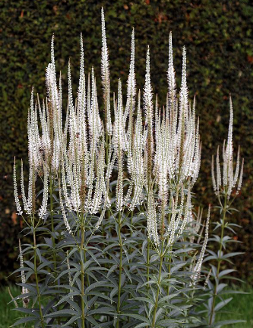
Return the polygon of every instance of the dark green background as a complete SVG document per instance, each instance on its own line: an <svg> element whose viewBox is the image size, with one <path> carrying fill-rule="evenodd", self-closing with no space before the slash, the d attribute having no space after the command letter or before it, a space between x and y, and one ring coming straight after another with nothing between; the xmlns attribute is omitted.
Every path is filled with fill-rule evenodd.
<svg viewBox="0 0 253 328"><path fill-rule="evenodd" d="M253 271L251 263L253 259L252 193L253 161L252 155L253 133L253 74L252 70L253 60L253 6L251 0L229 1L185 1L181 0L165 1L146 0L129 2L121 0L115 1L68 0L62 1L33 1L1 0L0 5L0 30L1 34L0 47L0 125L1 150L0 155L1 178L0 196L0 279L4 280L9 272L16 266L18 235L21 223L15 217L12 186L12 169L13 157L27 159L27 140L26 129L27 111L32 85L41 96L45 96L44 78L46 65L50 60L50 38L55 33L55 51L57 63L57 70L63 72L63 81L66 89L66 70L69 57L71 58L75 88L78 80L79 50L79 36L82 31L84 40L86 73L94 65L96 75L99 81L101 44L100 10L103 5L105 11L113 92L117 90L116 84L119 76L125 85L127 78L130 49L131 28L135 26L136 36L136 61L137 87L142 89L144 84L145 60L146 46L150 44L152 82L154 91L159 93L160 105L164 102L167 88L166 75L169 31L173 32L175 62L178 86L180 82L182 45L187 45L187 55L189 94L191 98L196 94L197 104L197 113L200 117L200 127L203 145L203 157L200 176L195 188L197 202L206 208L209 202L217 206L212 190L210 172L210 159L217 146L221 145L227 134L229 107L228 97L231 92L234 105L234 138L235 150L240 143L246 165L244 176L243 191L234 206L241 211L230 218L243 226L238 233L238 239L244 243L235 247L246 253L236 259L236 266L239 271L238 276L253 281ZM214 208L211 219L216 220L218 216Z"/></svg>

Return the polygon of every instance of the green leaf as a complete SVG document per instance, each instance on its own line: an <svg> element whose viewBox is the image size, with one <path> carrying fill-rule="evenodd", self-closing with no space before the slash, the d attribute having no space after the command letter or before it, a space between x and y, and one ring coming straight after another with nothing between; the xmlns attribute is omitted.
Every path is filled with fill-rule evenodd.
<svg viewBox="0 0 253 328"><path fill-rule="evenodd" d="M215 312L220 310L221 309L230 302L233 298L232 297L227 299L223 301L222 301L215 306L214 310Z"/></svg>
<svg viewBox="0 0 253 328"><path fill-rule="evenodd" d="M12 326L12 327L17 326L21 324L26 324L24 323L36 321L39 319L36 317L25 317L23 318L22 318L15 322Z"/></svg>
<svg viewBox="0 0 253 328"><path fill-rule="evenodd" d="M222 256L222 259L225 259L239 255L244 254L244 252L231 252L233 253L229 253Z"/></svg>
<svg viewBox="0 0 253 328"><path fill-rule="evenodd" d="M134 326L136 328L138 328L147 327L147 323L143 323L139 324Z"/></svg>
<svg viewBox="0 0 253 328"><path fill-rule="evenodd" d="M219 278L219 279L224 276L228 274L237 271L233 269L227 269L222 271L221 271L218 276Z"/></svg>
<svg viewBox="0 0 253 328"><path fill-rule="evenodd" d="M80 318L82 317L80 316L74 315L76 316L71 317L62 327L65 327L75 322Z"/></svg>
<svg viewBox="0 0 253 328"><path fill-rule="evenodd" d="M114 308L110 307L100 307L102 308L98 308L94 310L89 311L89 316L98 314L113 315L114 313Z"/></svg>
<svg viewBox="0 0 253 328"><path fill-rule="evenodd" d="M243 320L226 320L224 321L220 321L212 325L212 327L221 327L225 325L227 325L239 323L244 323L247 321Z"/></svg>
<svg viewBox="0 0 253 328"><path fill-rule="evenodd" d="M101 286L105 286L109 287L108 282L109 281L103 280L105 281L100 281L93 283L87 288L86 287L85 293L88 294L90 293L88 292L96 288L97 287Z"/></svg>
<svg viewBox="0 0 253 328"><path fill-rule="evenodd" d="M78 316L78 313L75 313L77 312L71 309L64 309L62 310L61 310L51 313L47 315L44 316L47 317L59 317L63 316L61 317L76 315Z"/></svg>
<svg viewBox="0 0 253 328"><path fill-rule="evenodd" d="M138 314L126 313L127 314L123 313L125 314L121 314L125 316L134 318L146 323L147 324L151 325L151 323L147 318L143 316Z"/></svg>

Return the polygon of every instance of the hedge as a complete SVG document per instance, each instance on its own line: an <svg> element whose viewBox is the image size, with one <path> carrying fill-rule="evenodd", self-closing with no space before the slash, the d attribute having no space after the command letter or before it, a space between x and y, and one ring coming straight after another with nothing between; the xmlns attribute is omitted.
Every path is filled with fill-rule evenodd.
<svg viewBox="0 0 253 328"><path fill-rule="evenodd" d="M73 0L48 1L2 0L0 4L0 27L2 36L0 42L0 88L1 92L0 129L1 145L0 157L1 175L0 202L0 280L6 280L7 275L16 265L18 239L22 224L16 216L12 188L12 171L13 157L27 159L27 143L26 128L27 112L32 85L41 97L45 96L44 78L46 65L50 60L50 42L53 32L55 36L55 50L58 71L62 70L63 82L66 89L66 75L67 61L71 59L74 81L78 81L79 49L79 36L82 31L84 40L86 73L94 65L96 77L100 76L101 35L100 26L100 11L102 5L105 10L112 82L112 90L117 90L116 84L119 77L126 83L129 62L131 29L135 26L136 40L136 60L137 86L142 89L144 80L146 46L150 45L152 62L151 69L154 92L159 94L160 104L164 103L166 94L166 75L169 31L173 32L175 62L179 86L180 80L182 45L187 47L188 79L190 97L196 95L197 105L197 113L200 117L200 129L203 145L203 156L200 177L194 191L202 196L201 203L206 209L209 202L214 202L210 174L211 155L227 135L229 108L228 96L231 92L234 105L234 142L236 150L239 144L246 164L242 194L235 205L241 211L232 218L243 227L238 233L238 239L244 242L238 248L246 253L235 262L240 277L253 281L253 269L250 263L253 261L252 191L253 165L252 149L253 137L253 104L252 100L253 74L252 68L253 60L253 7L251 0L219 1L206 0L198 1L177 0L169 1L163 0L113 1ZM214 221L218 216L214 208L213 215Z"/></svg>

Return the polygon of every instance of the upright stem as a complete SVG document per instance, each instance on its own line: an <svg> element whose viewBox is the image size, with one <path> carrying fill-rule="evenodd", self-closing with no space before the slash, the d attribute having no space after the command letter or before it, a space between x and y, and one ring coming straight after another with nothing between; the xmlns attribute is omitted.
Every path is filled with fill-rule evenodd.
<svg viewBox="0 0 253 328"><path fill-rule="evenodd" d="M147 269L147 282L149 282L150 274L150 240L148 237L147 246L147 263L146 265ZM147 286L147 292L149 292L150 285L148 283ZM149 328L147 325L146 328Z"/></svg>
<svg viewBox="0 0 253 328"><path fill-rule="evenodd" d="M225 197L223 209L222 223L221 230L221 235L219 248L218 257L218 263L216 275L214 292L213 297L211 309L209 324L210 325L212 324L214 313L215 303L217 295L217 289L219 284L219 280L218 278L220 269L221 261L222 261L221 258L222 247L223 239L224 235L225 223L227 208L227 193L225 193Z"/></svg>
<svg viewBox="0 0 253 328"><path fill-rule="evenodd" d="M171 268L172 256L171 257L172 250L172 246L170 246L169 249L169 255L168 272L168 281L170 280L171 276L171 271L170 273ZM172 214L172 210L170 214L169 212L168 219L168 226L170 223ZM169 208L172 208L172 204L171 197L169 203ZM169 295L169 290L170 286L168 283L167 290L167 295ZM169 241L169 235L168 237L168 241L167 244ZM178 189L177 187L177 191L178 193Z"/></svg>
<svg viewBox="0 0 253 328"><path fill-rule="evenodd" d="M50 209L51 227L52 236L53 252L53 258L54 272L56 272L56 258L55 245L54 228L54 221L53 214L54 216L53 205L53 180L51 174L50 175L50 183L49 187L50 197Z"/></svg>
<svg viewBox="0 0 253 328"><path fill-rule="evenodd" d="M158 283L156 297L154 309L152 325L152 328L155 328L156 319L156 315L157 311L159 298L160 292L160 288L162 272L162 267L164 255L163 252L163 247L164 241L162 240L161 250L160 259L159 270L158 279Z"/></svg>
<svg viewBox="0 0 253 328"><path fill-rule="evenodd" d="M84 217L82 213L81 222L81 238L80 253L81 271L81 309L82 313L81 317L82 321L82 328L85 328L85 306L84 302L85 288L85 279L84 264L84 260L83 256L84 252L84 244L85 234L84 221Z"/></svg>
<svg viewBox="0 0 253 328"><path fill-rule="evenodd" d="M37 255L36 248L37 250L36 239L36 231L34 223L34 215L32 219L33 225L33 233L34 251L34 270L36 286L37 295L39 307L39 311L41 326L43 328L45 328L44 318L43 315L42 308L40 291L39 286L39 282L37 270Z"/></svg>
<svg viewBox="0 0 253 328"><path fill-rule="evenodd" d="M118 314L116 327L119 328L120 326L120 318L119 318L121 302L121 287L122 269L122 263L123 251L123 247L121 235L121 231L122 221L121 212L119 212L118 224L119 232L119 237L120 255L119 272L119 276L118 293L117 311Z"/></svg>
<svg viewBox="0 0 253 328"><path fill-rule="evenodd" d="M130 222L131 226L130 235L132 238L132 233L133 219L133 209L131 212Z"/></svg>
<svg viewBox="0 0 253 328"><path fill-rule="evenodd" d="M163 240L164 236L164 232L165 228L164 224L165 214L165 196L163 196L162 202L162 206L161 221L161 237Z"/></svg>
<svg viewBox="0 0 253 328"><path fill-rule="evenodd" d="M150 241L148 237L147 246L147 282L149 282L150 270ZM149 290L149 283L147 286Z"/></svg>
<svg viewBox="0 0 253 328"><path fill-rule="evenodd" d="M169 249L169 257L168 272L168 280L170 280L171 276L171 271L170 273L171 269L171 266L172 258L171 254L172 250L172 246L170 246ZM169 295L169 290L170 286L168 283L167 290L167 295Z"/></svg>

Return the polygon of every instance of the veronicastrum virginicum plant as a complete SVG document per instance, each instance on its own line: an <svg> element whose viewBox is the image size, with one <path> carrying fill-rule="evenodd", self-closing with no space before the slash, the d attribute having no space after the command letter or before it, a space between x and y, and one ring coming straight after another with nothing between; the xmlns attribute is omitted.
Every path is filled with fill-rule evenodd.
<svg viewBox="0 0 253 328"><path fill-rule="evenodd" d="M87 75L84 70L84 56L82 35L80 39L81 50L79 83L76 101L73 100L70 62L68 66L68 102L65 116L63 110L61 74L57 83L54 53L54 37L51 46L51 61L46 70L47 97L42 103L39 98L34 102L33 91L28 116L29 180L27 197L24 185L23 166L21 161L21 206L18 194L16 167L14 162L14 194L18 212L26 223L25 234L32 236L32 243L20 246L20 266L22 293L18 298L23 300L23 307L17 308L26 315L15 324L33 322L36 327L158 327L199 327L202 323L196 308L199 298L195 296L201 288L200 275L208 239L210 208L206 223L202 225L200 215L195 214L192 203L192 189L199 174L201 151L198 120L195 116L195 101L190 105L186 77L186 51L183 47L182 74L181 87L178 96L173 61L172 34L169 38L168 89L166 105L160 109L157 95L154 102L150 71L150 52L148 47L146 57L146 70L143 94L136 90L135 69L135 35L132 31L130 68L127 84L127 100L124 106L121 82L119 78L117 94L111 94L109 63L104 15L102 8L102 50L101 71L103 90L103 101L102 110L98 107L97 85L93 67ZM40 177L44 188L39 191Z"/></svg>
<svg viewBox="0 0 253 328"><path fill-rule="evenodd" d="M211 268L208 275L207 283L209 292L209 296L205 305L206 309L206 318L205 323L207 327L221 327L228 324L244 322L240 320L232 320L218 321L216 317L217 313L227 305L232 299L231 295L237 293L242 293L242 292L226 289L228 279L237 279L228 275L236 270L231 268L227 268L226 263L232 263L230 258L243 253L237 252L229 252L227 249L227 244L239 242L231 237L236 234L234 229L241 226L228 221L234 209L232 205L235 199L241 190L243 175L244 158L240 164L240 147L238 150L235 168L234 169L233 140L233 109L232 100L230 96L230 116L227 141L224 141L222 150L223 164L221 170L219 148L217 148L216 162L214 156L212 158L212 167L211 172L212 176L213 188L219 204L217 207L219 210L220 220L214 223L213 233L209 240L209 246L207 250L209 256L205 259Z"/></svg>

